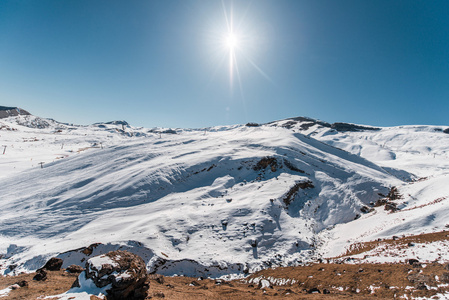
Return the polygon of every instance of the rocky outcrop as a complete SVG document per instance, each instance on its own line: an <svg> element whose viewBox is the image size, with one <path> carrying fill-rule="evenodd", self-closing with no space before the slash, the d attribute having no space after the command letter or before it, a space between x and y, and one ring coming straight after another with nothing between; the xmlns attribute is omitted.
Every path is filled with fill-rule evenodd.
<svg viewBox="0 0 449 300"><path fill-rule="evenodd" d="M144 299L149 286L147 279L146 265L141 257L127 251L117 250L98 256L93 257L86 262L86 269L85 273L86 279L91 279L97 287L101 288L111 286L107 290L108 299Z"/></svg>
<svg viewBox="0 0 449 300"><path fill-rule="evenodd" d="M66 268L66 270L67 272L72 273L80 273L84 271L84 268L80 267L82 266L75 265L71 265Z"/></svg>
<svg viewBox="0 0 449 300"><path fill-rule="evenodd" d="M54 257L47 261L47 263L43 266L43 270L44 269L51 271L57 271L61 269L63 262L63 260L59 258Z"/></svg>

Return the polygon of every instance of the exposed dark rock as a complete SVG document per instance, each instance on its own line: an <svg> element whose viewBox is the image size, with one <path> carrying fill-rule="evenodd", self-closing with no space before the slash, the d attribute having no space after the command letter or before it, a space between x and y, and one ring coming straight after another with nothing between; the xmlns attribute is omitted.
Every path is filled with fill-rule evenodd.
<svg viewBox="0 0 449 300"><path fill-rule="evenodd" d="M444 133L449 134L449 128L447 128L443 130Z"/></svg>
<svg viewBox="0 0 449 300"><path fill-rule="evenodd" d="M321 292L318 288L314 287L316 288L312 288L308 290L307 289L307 293L311 294L314 293L321 293Z"/></svg>
<svg viewBox="0 0 449 300"><path fill-rule="evenodd" d="M251 127L257 127L261 126L257 123L254 123L250 122L246 124L246 126Z"/></svg>
<svg viewBox="0 0 449 300"><path fill-rule="evenodd" d="M305 182L301 182L297 183L291 188L283 199L283 202L288 206L293 200L300 188L301 189L314 188L314 186L311 181L303 181Z"/></svg>
<svg viewBox="0 0 449 300"><path fill-rule="evenodd" d="M357 125L353 124L336 122L331 125L331 128L341 132L348 131L376 131L380 130L380 128Z"/></svg>
<svg viewBox="0 0 449 300"><path fill-rule="evenodd" d="M0 106L0 119L3 118L12 117L10 116L26 115L30 115L30 113L25 110L15 107L10 107Z"/></svg>
<svg viewBox="0 0 449 300"><path fill-rule="evenodd" d="M268 168L269 166L272 172L276 172L278 165L276 158L272 157L264 157L252 168L256 171L258 171L264 169Z"/></svg>
<svg viewBox="0 0 449 300"><path fill-rule="evenodd" d="M138 256L127 251L117 250L103 255L94 257L88 260L86 264L86 278L91 279L97 287L104 287L110 284L112 287L107 291L108 295L108 299L112 300L119 299L144 299L146 296L146 292L149 288L149 282L147 282L146 266L143 260Z"/></svg>
<svg viewBox="0 0 449 300"><path fill-rule="evenodd" d="M285 159L284 158L283 162L286 167L291 170L297 172L304 174L306 172L302 170L293 165L291 162Z"/></svg>
<svg viewBox="0 0 449 300"><path fill-rule="evenodd" d="M387 202L388 201L384 198L380 199L378 199L374 205L376 207L378 207L386 204Z"/></svg>
<svg viewBox="0 0 449 300"><path fill-rule="evenodd" d="M39 269L36 271L36 275L33 278L33 280L40 281L45 281L47 278L47 271L43 269Z"/></svg>
<svg viewBox="0 0 449 300"><path fill-rule="evenodd" d="M123 120L114 120L116 121L112 121L104 123L104 124L119 125L128 126L129 124L129 123Z"/></svg>
<svg viewBox="0 0 449 300"><path fill-rule="evenodd" d="M80 273L85 270L84 269L84 268L80 266L76 265L71 265L67 267L66 270L67 271L71 273Z"/></svg>
<svg viewBox="0 0 449 300"><path fill-rule="evenodd" d="M368 206L364 206L360 209L362 213L368 213L374 211L374 209L368 207Z"/></svg>
<svg viewBox="0 0 449 300"><path fill-rule="evenodd" d="M307 130L311 127L317 124L313 122L308 122L310 123L302 123L300 126L300 130Z"/></svg>
<svg viewBox="0 0 449 300"><path fill-rule="evenodd" d="M387 202L385 205L385 210L389 211L394 212L398 210L397 208L397 204L392 202Z"/></svg>
<svg viewBox="0 0 449 300"><path fill-rule="evenodd" d="M330 291L327 289L323 289L323 294L330 294Z"/></svg>
<svg viewBox="0 0 449 300"><path fill-rule="evenodd" d="M197 281L193 281L189 284L192 286L200 286L200 285Z"/></svg>
<svg viewBox="0 0 449 300"><path fill-rule="evenodd" d="M415 287L417 290L428 290L428 289L425 283L424 282L420 282L416 284Z"/></svg>
<svg viewBox="0 0 449 300"><path fill-rule="evenodd" d="M89 247L79 249L80 251L81 252L88 256L90 256L95 248L102 243L95 243L88 246Z"/></svg>
<svg viewBox="0 0 449 300"><path fill-rule="evenodd" d="M14 284L16 284L20 287L28 287L28 282L24 280L20 281L19 281Z"/></svg>
<svg viewBox="0 0 449 300"><path fill-rule="evenodd" d="M177 134L176 130L170 129L166 129L168 130L162 131L162 133L169 134Z"/></svg>
<svg viewBox="0 0 449 300"><path fill-rule="evenodd" d="M416 259L409 259L408 262L408 264L413 265L417 263L418 263L420 262Z"/></svg>
<svg viewBox="0 0 449 300"><path fill-rule="evenodd" d="M394 200L401 199L402 197L401 193L400 195L398 190L394 185L390 190L387 196L388 199L390 200Z"/></svg>
<svg viewBox="0 0 449 300"><path fill-rule="evenodd" d="M47 261L47 263L41 268L51 271L57 271L61 269L63 262L63 260L59 258L54 257Z"/></svg>

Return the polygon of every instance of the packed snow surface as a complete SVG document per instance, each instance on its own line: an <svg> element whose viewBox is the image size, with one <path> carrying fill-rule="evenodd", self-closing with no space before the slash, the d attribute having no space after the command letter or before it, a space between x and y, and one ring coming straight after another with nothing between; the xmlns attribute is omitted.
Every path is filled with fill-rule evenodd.
<svg viewBox="0 0 449 300"><path fill-rule="evenodd" d="M2 273L13 273L8 264L18 264L14 272L33 270L42 266L49 257L58 256L64 259L64 266L84 259L86 255L77 250L95 243L102 243L93 248L93 255L116 249L126 249L142 255L149 269L166 275L219 276L245 273L272 266L292 265L322 256L339 255L350 242L397 234L411 234L443 229L449 208L448 135L434 126L407 126L343 132L318 124L280 121L260 126L227 126L204 129L151 129L131 127L125 122L100 123L88 126L77 126L31 116L18 116L0 120L1 149L0 158L0 253L4 253ZM365 214L362 209L386 194L391 186L397 186L404 197L400 202L401 211L392 214L380 208ZM410 182L423 176L426 180Z"/></svg>

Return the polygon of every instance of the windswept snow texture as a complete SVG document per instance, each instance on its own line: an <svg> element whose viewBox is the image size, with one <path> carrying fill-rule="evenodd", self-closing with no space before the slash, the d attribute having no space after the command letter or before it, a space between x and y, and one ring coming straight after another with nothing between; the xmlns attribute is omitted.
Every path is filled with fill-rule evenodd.
<svg viewBox="0 0 449 300"><path fill-rule="evenodd" d="M96 243L103 243L97 249L116 249L123 247L137 253L144 253L148 269L167 275L220 276L245 273L272 266L292 265L315 258L322 253L331 253L336 245L343 250L346 242L343 227L372 218L373 213L363 215L361 208L379 199L379 193L386 194L391 186L408 186L407 181L421 176L438 175L443 187L448 163L444 161L448 135L428 127L378 128L372 130L362 126L338 126L355 131L338 131L307 119L284 126L285 120L259 126L227 126L196 130L190 129L135 128L123 121L81 126L65 124L32 116L18 116L0 120L2 151L0 157L0 248L9 264L18 264L14 272L37 269L51 256L69 257L74 262L76 257L82 258L78 251L66 252ZM369 235L359 227L353 233L366 238L398 231L413 232L413 225L392 223ZM436 193L427 191L424 182L423 187L409 190L412 196L423 195L420 199L405 198L404 207L425 203L429 197L447 193L447 187ZM442 214L436 214L433 220L426 214L421 225L427 228L441 224ZM3 273L12 272L4 268Z"/></svg>

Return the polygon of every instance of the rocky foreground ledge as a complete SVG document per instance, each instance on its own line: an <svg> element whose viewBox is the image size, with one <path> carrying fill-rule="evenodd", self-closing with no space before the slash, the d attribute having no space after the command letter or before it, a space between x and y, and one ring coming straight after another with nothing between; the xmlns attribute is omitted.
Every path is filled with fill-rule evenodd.
<svg viewBox="0 0 449 300"><path fill-rule="evenodd" d="M399 263L370 263L358 262L349 256L329 260L329 263L317 263L296 267L290 267L262 270L243 279L228 281L220 279L195 278L182 276L174 277L167 277L157 274L148 274L143 260L138 256L127 251L118 250L92 257L82 266L72 265L62 270L63 261L58 258L52 258L41 268L34 273L0 277L0 298L5 299L138 299L259 299L263 298L302 299L373 299L446 299L449 295L449 263L428 262L412 259ZM395 239L393 243L410 242L411 237ZM358 255L362 248L358 246L357 251L348 255ZM372 244L363 246L373 248ZM414 238L421 239L426 235ZM448 236L443 231L441 235Z"/></svg>

